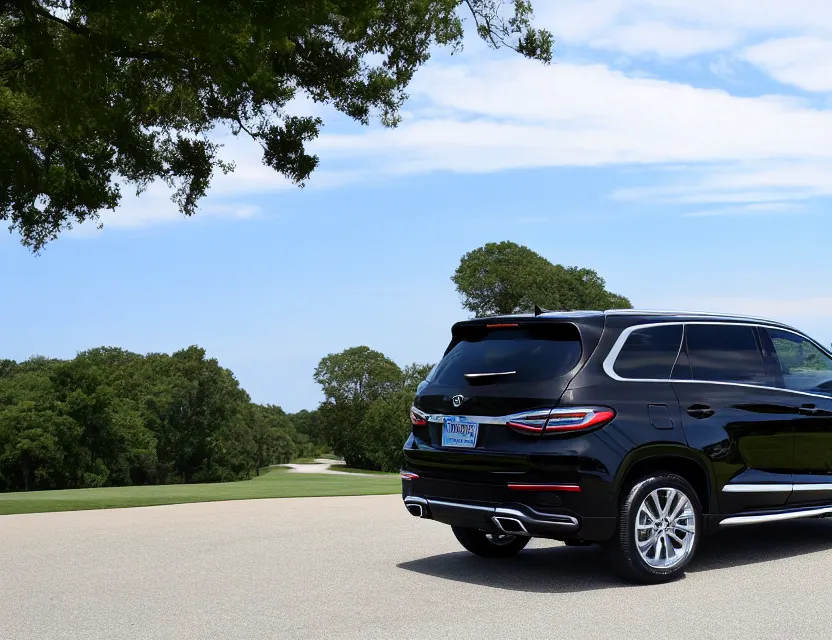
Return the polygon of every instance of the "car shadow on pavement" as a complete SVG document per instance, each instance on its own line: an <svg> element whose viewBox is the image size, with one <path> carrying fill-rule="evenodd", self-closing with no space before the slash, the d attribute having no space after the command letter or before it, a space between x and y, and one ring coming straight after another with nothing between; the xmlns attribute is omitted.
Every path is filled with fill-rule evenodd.
<svg viewBox="0 0 832 640"><path fill-rule="evenodd" d="M486 559L477 557L465 551L443 554L401 563L396 566L402 569L436 577L479 585L518 591L545 593L576 592L626 586L624 582L614 573L603 549L596 545L589 547L558 546L526 549L515 558L505 559ZM723 531L703 539L696 557L687 570L691 574L783 559L832 549L832 522L816 520L743 527Z"/></svg>

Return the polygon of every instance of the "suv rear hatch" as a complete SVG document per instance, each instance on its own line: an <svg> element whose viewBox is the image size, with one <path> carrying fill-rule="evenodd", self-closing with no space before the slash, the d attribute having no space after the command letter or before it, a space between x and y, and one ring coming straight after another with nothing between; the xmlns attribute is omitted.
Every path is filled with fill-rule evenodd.
<svg viewBox="0 0 832 640"><path fill-rule="evenodd" d="M505 417L556 407L564 391L597 346L605 322L602 313L476 320L459 323L453 327L451 342L444 355L415 397L414 437L430 449L439 448L451 455L480 453L483 466L494 468L487 453L528 452L528 438L508 427ZM446 421L454 422L457 418L461 424L477 424L476 433L472 436L461 427L458 442L443 441L443 426ZM503 468L526 464L503 457ZM473 438L475 442L465 442L465 437ZM413 451L416 458L424 458Z"/></svg>

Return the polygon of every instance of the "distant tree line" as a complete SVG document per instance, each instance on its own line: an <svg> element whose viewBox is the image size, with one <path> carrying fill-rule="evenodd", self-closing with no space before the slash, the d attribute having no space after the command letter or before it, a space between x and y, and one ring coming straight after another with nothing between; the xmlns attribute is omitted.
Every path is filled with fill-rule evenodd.
<svg viewBox="0 0 832 640"><path fill-rule="evenodd" d="M0 490L7 491L240 480L251 476L267 465L284 463L297 456L313 455L322 448L322 436L313 413L286 414L279 406L254 404L230 371L205 356L205 350L195 346L174 353L142 355L115 348L100 348L84 352L69 361L36 357L21 363L0 360Z"/></svg>

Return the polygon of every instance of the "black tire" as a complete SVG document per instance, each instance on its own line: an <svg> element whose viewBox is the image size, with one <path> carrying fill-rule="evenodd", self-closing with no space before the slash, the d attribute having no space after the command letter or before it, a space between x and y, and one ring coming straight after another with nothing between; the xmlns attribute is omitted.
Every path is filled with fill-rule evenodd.
<svg viewBox="0 0 832 640"><path fill-rule="evenodd" d="M617 534L606 544L613 564L619 574L628 581L647 584L668 582L681 577L695 554L703 533L701 504L695 491L685 479L669 472L640 478L624 496L620 505ZM684 556L674 566L664 567L651 566L642 556L637 547L636 525L640 509L650 497L650 508L654 509L651 494L658 490L661 499L661 489L674 489L684 494L689 502L693 515L695 533L688 541L685 532L680 533L688 546L680 546L678 550L681 557L681 549L686 549ZM656 545L651 548L658 555L658 562L661 562L661 545ZM641 533L643 538L651 539L652 531L648 530ZM670 555L670 551L665 548L664 553L666 561ZM674 546L673 550L674 556L678 549ZM664 492L665 499L671 494ZM651 555L648 549L647 556Z"/></svg>
<svg viewBox="0 0 832 640"><path fill-rule="evenodd" d="M455 536L465 549L478 556L490 558L503 558L516 556L528 543L531 538L523 536L503 536L499 538L492 534L475 529L452 526L452 530Z"/></svg>

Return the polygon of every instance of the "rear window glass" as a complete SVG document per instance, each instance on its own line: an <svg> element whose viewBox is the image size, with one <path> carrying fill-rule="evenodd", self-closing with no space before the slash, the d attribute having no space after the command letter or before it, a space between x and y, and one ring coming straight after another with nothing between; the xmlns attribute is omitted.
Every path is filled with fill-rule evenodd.
<svg viewBox="0 0 832 640"><path fill-rule="evenodd" d="M614 364L614 372L623 378L636 379L666 380L670 378L672 369L680 350L683 332L683 327L679 325L666 325L635 330L629 335Z"/></svg>
<svg viewBox="0 0 832 640"><path fill-rule="evenodd" d="M687 348L694 380L718 381L753 384L767 384L767 377L760 349L752 327L723 325L687 325Z"/></svg>
<svg viewBox="0 0 832 640"><path fill-rule="evenodd" d="M557 325L540 323L540 326L490 329L473 325L463 328L460 336L456 338L432 375L431 382L439 385L456 386L471 384L535 383L560 377L572 370L580 360L582 350L579 332L575 326L570 324ZM501 374L506 375L484 376L466 376L465 374Z"/></svg>

